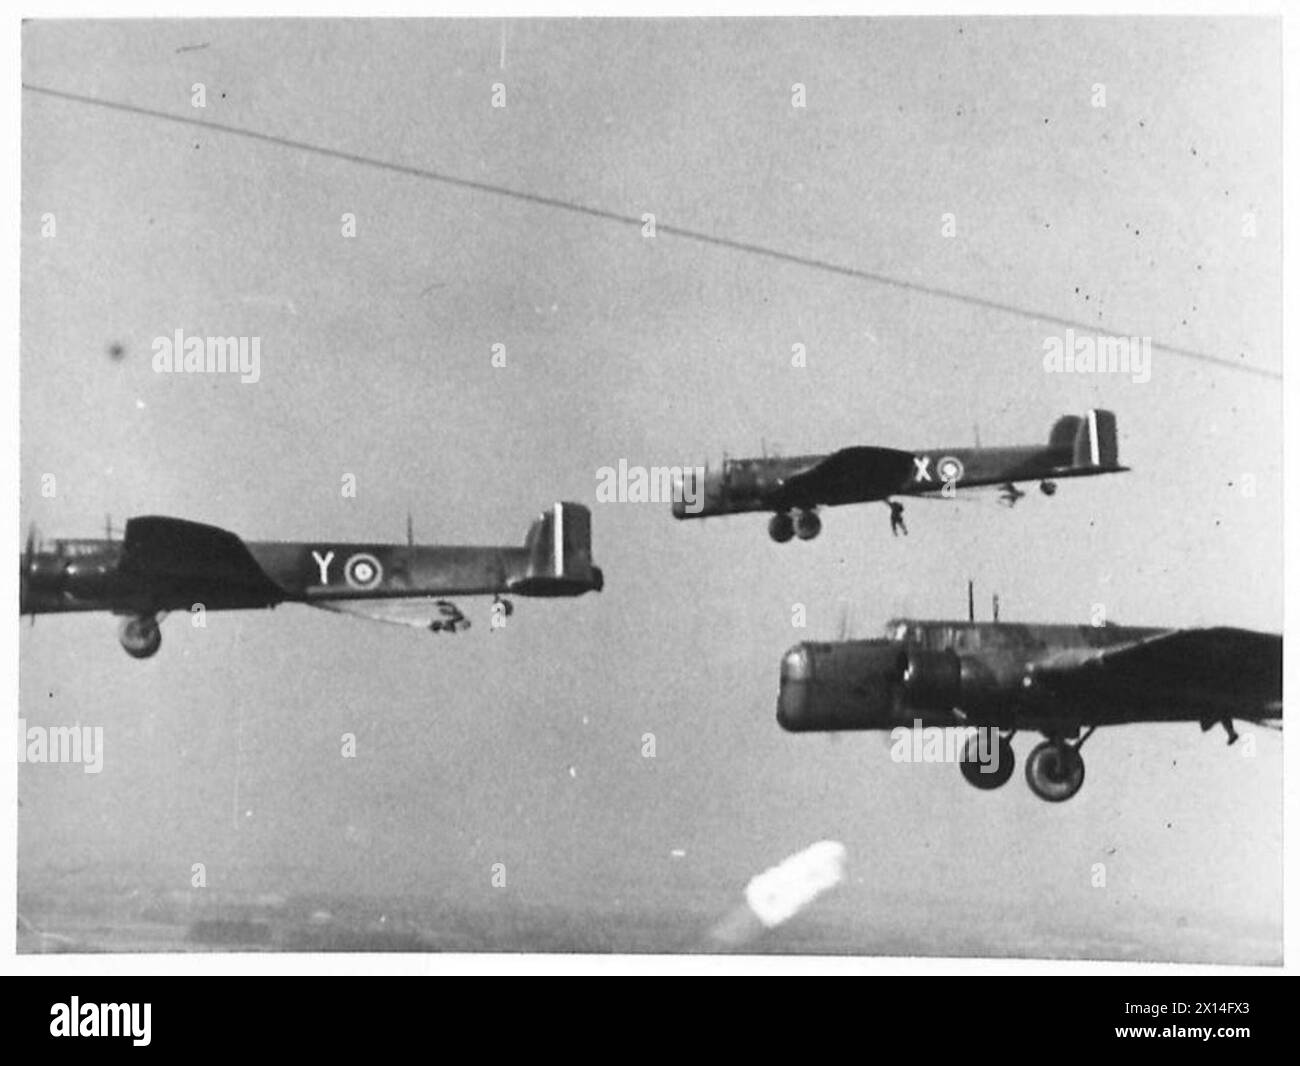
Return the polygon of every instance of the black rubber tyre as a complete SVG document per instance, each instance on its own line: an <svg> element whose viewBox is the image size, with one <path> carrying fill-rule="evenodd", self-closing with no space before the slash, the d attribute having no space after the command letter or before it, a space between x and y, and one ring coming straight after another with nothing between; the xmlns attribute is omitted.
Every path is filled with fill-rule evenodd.
<svg viewBox="0 0 1300 1066"><path fill-rule="evenodd" d="M981 790L991 790L1003 786L1013 775L1015 767L1015 754L1009 740L1004 737L998 737L998 762L995 770L986 771L979 760L979 737L973 735L968 740L964 749L960 766L962 774L968 783Z"/></svg>
<svg viewBox="0 0 1300 1066"><path fill-rule="evenodd" d="M150 658L158 651L161 644L161 630L154 618L137 618L126 619L121 626L119 638L123 648L131 656L138 659Z"/></svg>
<svg viewBox="0 0 1300 1066"><path fill-rule="evenodd" d="M1084 764L1080 754L1071 746L1063 742L1049 740L1039 744L1031 752L1025 765L1026 779L1032 791L1041 798L1049 802L1062 802L1074 796L1082 786L1084 779Z"/></svg>
<svg viewBox="0 0 1300 1066"><path fill-rule="evenodd" d="M795 532L799 539L807 541L816 537L821 530L822 524L819 515L813 511L800 511L796 517L794 526Z"/></svg>

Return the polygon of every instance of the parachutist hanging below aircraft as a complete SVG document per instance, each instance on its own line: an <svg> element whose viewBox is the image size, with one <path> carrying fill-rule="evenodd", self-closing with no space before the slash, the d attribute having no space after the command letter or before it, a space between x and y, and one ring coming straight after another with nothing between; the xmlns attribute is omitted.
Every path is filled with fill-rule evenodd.
<svg viewBox="0 0 1300 1066"><path fill-rule="evenodd" d="M1045 496L1056 493L1055 479L1092 476L1128 470L1119 464L1115 415L1105 410L1089 410L1085 416L1064 416L1054 424L1046 445L927 449L914 452L875 446L854 446L825 455L724 460L720 469L699 471L685 469L673 493L673 514L681 519L753 512L773 512L768 533L778 543L816 538L822 527L818 507L888 500L892 533L907 532L902 522L902 507L891 496L954 496L958 489L1001 485L1003 502L1011 506L1025 494L1014 483L1037 480Z"/></svg>
<svg viewBox="0 0 1300 1066"><path fill-rule="evenodd" d="M904 505L896 501L889 500L891 531L896 538L900 533L905 536L907 535L907 528L904 519Z"/></svg>
<svg viewBox="0 0 1300 1066"><path fill-rule="evenodd" d="M103 610L125 616L119 639L133 658L155 655L161 643L160 618L171 611L254 609L292 602L451 634L469 628L471 622L446 596L493 595L493 625L514 611L502 594L536 597L570 597L603 589L603 573L592 563L590 510L576 503L557 503L530 525L523 547L415 546L408 530L407 544L342 543L320 540L308 542L247 542L220 528L175 518L138 516L127 523L123 539L56 540L50 550L39 549L32 531L20 563L20 612L27 615Z"/></svg>

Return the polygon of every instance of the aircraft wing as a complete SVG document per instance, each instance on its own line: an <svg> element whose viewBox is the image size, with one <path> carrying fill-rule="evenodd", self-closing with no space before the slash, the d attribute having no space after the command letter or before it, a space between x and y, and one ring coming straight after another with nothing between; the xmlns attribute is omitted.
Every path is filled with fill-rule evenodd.
<svg viewBox="0 0 1300 1066"><path fill-rule="evenodd" d="M283 590L263 571L238 535L214 526L169 517L147 516L132 518L127 522L123 542L123 554L118 570L123 574L137 578L143 586L151 590L222 589L248 597L264 596L269 603L283 598Z"/></svg>
<svg viewBox="0 0 1300 1066"><path fill-rule="evenodd" d="M889 448L870 446L857 446L836 451L813 465L786 478L781 484L781 494L793 505L827 504L831 505L880 499L900 490L914 469L914 458L911 453Z"/></svg>
<svg viewBox="0 0 1300 1066"><path fill-rule="evenodd" d="M1058 693L1104 695L1107 691L1132 693L1151 691L1185 693L1199 703L1215 703L1226 710L1238 709L1237 717L1278 716L1281 711L1282 636L1227 627L1174 630L1126 644L1054 656L1033 664L1033 677Z"/></svg>

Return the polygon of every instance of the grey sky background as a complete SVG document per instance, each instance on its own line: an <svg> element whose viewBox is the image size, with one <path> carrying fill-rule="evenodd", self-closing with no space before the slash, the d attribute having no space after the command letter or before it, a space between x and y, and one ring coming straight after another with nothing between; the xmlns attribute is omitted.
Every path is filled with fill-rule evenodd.
<svg viewBox="0 0 1300 1066"><path fill-rule="evenodd" d="M421 543L519 543L536 512L557 498L589 504L606 591L571 602L522 601L505 632L489 631L486 601L461 602L478 626L452 640L297 608L168 620L157 659L129 661L107 615L42 618L21 636L21 709L30 722L103 724L106 769L22 768L18 877L117 864L154 885L185 890L195 861L222 890L434 893L482 908L547 902L584 916L639 908L693 920L729 908L749 876L818 838L845 842L851 882L817 906L842 947L867 951L884 912L903 930L971 916L953 950L982 951L1028 926L1073 946L1125 940L1156 958L1180 957L1191 930L1217 930L1225 956L1281 954L1281 738L1261 732L1253 760L1189 725L1104 729L1087 743L1088 784L1068 805L1042 804L1018 777L999 793L977 794L952 766L894 766L885 736L789 737L774 722L778 657L797 640L876 634L891 615L964 617L966 577L976 579L981 618L997 590L1006 620L1086 622L1095 603L1116 623L1282 628L1280 383L1156 351L1151 381L1043 373L1043 341L1060 327L691 242L218 133L28 93L23 94L22 514L48 535L89 536L136 513L167 513L222 525L249 539L402 539L408 508ZM265 132L699 230L987 298L1276 370L1281 367L1279 31L1272 21L946 19L854 21L32 22L24 28L23 81ZM816 543L774 546L757 516L679 525L664 506L594 503L599 466L676 464L770 449L804 453L864 443L909 447L970 444L1042 442L1055 418L1096 405L1118 413L1123 476L1069 482L1008 512L991 495L908 505L909 539L889 537L884 506L832 509ZM151 372L151 341L175 331L262 337L261 382ZM357 733L359 759L339 758L341 733ZM57 475L58 498L40 497L41 474ZM207 109L190 107L192 83L206 83ZM58 237L40 238L42 213L56 214ZM357 215L357 238L340 237L342 213ZM492 83L506 84L508 107L490 107ZM508 889L491 888L495 862L507 864ZM807 86L807 109L791 108L793 82ZM1106 862L1108 888L1092 888L1093 863ZM340 497L343 474L356 474L358 498ZM790 367L792 344L807 346L808 367ZM791 627L792 605L807 605L807 629Z"/></svg>

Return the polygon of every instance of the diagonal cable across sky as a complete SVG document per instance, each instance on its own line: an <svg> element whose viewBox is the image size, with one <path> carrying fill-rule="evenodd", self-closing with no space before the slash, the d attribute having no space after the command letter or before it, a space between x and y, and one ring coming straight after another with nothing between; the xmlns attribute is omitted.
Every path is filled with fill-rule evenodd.
<svg viewBox="0 0 1300 1066"><path fill-rule="evenodd" d="M356 153L283 136L122 102L25 83L23 90L58 99L230 135L402 175L641 229L643 218L587 204ZM940 286L931 285L678 225L656 221L656 233L856 280L995 311L1024 319L1092 333L1096 327L1086 322ZM1283 376L1279 371L1152 339L1152 347L1182 358L1277 380ZM1108 334L1126 336L1123 330L1109 330Z"/></svg>

